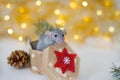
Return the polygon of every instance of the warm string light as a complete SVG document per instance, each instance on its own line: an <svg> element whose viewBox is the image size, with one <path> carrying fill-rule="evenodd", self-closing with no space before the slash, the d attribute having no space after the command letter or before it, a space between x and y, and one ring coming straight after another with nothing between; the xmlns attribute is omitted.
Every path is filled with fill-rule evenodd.
<svg viewBox="0 0 120 80"><path fill-rule="evenodd" d="M22 41L23 40L23 36L18 36L18 41Z"/></svg>
<svg viewBox="0 0 120 80"><path fill-rule="evenodd" d="M102 10L97 10L96 13L98 16L102 15Z"/></svg>
<svg viewBox="0 0 120 80"><path fill-rule="evenodd" d="M56 22L57 25L60 26L64 26L65 24L64 20L61 19L57 19Z"/></svg>
<svg viewBox="0 0 120 80"><path fill-rule="evenodd" d="M112 3L108 0L106 0L104 3L105 6L110 6L111 4Z"/></svg>
<svg viewBox="0 0 120 80"><path fill-rule="evenodd" d="M76 6L78 6L76 2L71 2L70 5L71 8L74 9L78 7Z"/></svg>
<svg viewBox="0 0 120 80"><path fill-rule="evenodd" d="M11 8L11 4L9 3L7 4L6 5L7 10L8 9Z"/></svg>
<svg viewBox="0 0 120 80"><path fill-rule="evenodd" d="M8 34L13 34L13 28L12 30L11 28L7 30Z"/></svg>
<svg viewBox="0 0 120 80"><path fill-rule="evenodd" d="M115 16L119 16L120 15L120 11L118 10L117 9L114 13Z"/></svg>
<svg viewBox="0 0 120 80"><path fill-rule="evenodd" d="M41 5L41 1L39 0L37 0L36 3L37 6L40 6Z"/></svg>
<svg viewBox="0 0 120 80"><path fill-rule="evenodd" d="M116 9L112 4L114 4L115 3L111 0L102 0L98 3L96 3L100 6L98 8L94 3L98 2L96 0L93 4L89 4L88 0L82 0L82 2L80 1L75 0L71 0L69 4L67 2L67 5L62 4L62 5L59 3L52 3L52 4L48 2L45 6L44 4L41 9L38 7L42 5L42 0L36 0L34 1L30 1L30 5L28 2L27 7L25 4L21 4L21 2L19 5L15 4L17 2L13 2L3 3L1 4L4 5L5 11L3 11L1 12L3 17L3 20L1 16L0 21L4 20L3 22L5 21L9 23L9 22L16 23L15 26L13 25L14 28L7 28L7 31L6 28L5 28L6 32L6 34L11 34L9 35L14 36L18 34L16 31L19 28L15 28L16 27L16 26L20 26L19 30L20 29L22 29L21 32L24 28L26 31L28 28L28 24L36 20L40 20L45 18L45 20L52 20L54 21L56 19L56 21L53 23L56 23L61 30L65 29L62 27L66 24L68 26L67 28L71 28L69 26L73 25L74 23L74 27L72 26L73 31L75 31L76 33L80 33L79 32L81 28L81 33L86 32L84 37L84 35L82 35L82 36L78 34L74 34L72 37L74 40L78 40L78 41L83 39L83 40L87 38L85 36L90 36L95 34L98 35L102 33L102 36L103 36L106 34L108 34L109 38L111 34L112 34L120 28L113 26L108 26L106 33L103 33L101 32L102 28L101 26L103 22L104 21L110 19L108 20L116 21L116 23L120 16L120 11L118 10L114 10ZM52 13L54 14L50 17L49 16L49 11L45 12L45 14L38 15L33 15L38 13L37 12L43 11L44 13L44 10L54 10ZM27 34L32 35L28 33L25 33L21 35L23 36L18 36L17 35L17 39L20 41L24 40L23 37L25 35ZM86 13L84 15L84 11L87 12L86 10L92 11L89 13L93 13L93 12L97 15ZM110 18L104 17L105 15L103 14L107 14L111 17ZM98 22L102 23L97 26L92 26L96 24ZM103 18L105 20L101 21L99 20L99 17ZM112 12L109 14L109 13L111 8L113 10L115 11ZM67 35L68 39L72 38L71 37L71 36ZM60 6L64 6L64 8L63 10ZM79 28L75 26L80 26L78 25L82 26ZM18 8L17 9L16 11L14 7ZM67 29L68 33L70 29ZM33 14L32 10L35 12ZM40 16L42 16L42 18L39 17ZM78 22L82 20L82 22ZM71 12L70 12L71 10L73 11ZM14 17L12 16L13 14L14 16ZM30 17L30 18L27 17L31 16ZM33 16L34 18L32 20ZM57 17L58 17L57 20L56 18ZM3 27L5 27L4 24ZM98 10L95 9L97 8ZM36 17L35 17L34 16L38 16ZM52 19L49 18L51 18L52 16ZM103 30L105 31L104 28ZM50 5L50 9L49 7ZM105 10L104 8L105 6ZM106 8L107 6L107 10ZM73 10L71 9L75 9ZM78 15L77 13L78 11ZM66 29L66 25L65 27ZM80 2L82 3L79 3ZM32 5L32 8L31 7ZM85 9L82 9L83 8ZM14 22L15 21L17 22ZM119 24L118 25L119 27Z"/></svg>
<svg viewBox="0 0 120 80"><path fill-rule="evenodd" d="M83 19L84 22L90 22L90 17L89 16L85 16Z"/></svg>
<svg viewBox="0 0 120 80"><path fill-rule="evenodd" d="M59 15L60 14L60 10L59 9L55 9L55 12L54 10L55 15Z"/></svg>
<svg viewBox="0 0 120 80"><path fill-rule="evenodd" d="M93 32L98 32L99 31L99 27L97 26L95 26L93 30L95 31Z"/></svg>
<svg viewBox="0 0 120 80"><path fill-rule="evenodd" d="M59 29L64 30L63 26L62 28Z"/></svg>
<svg viewBox="0 0 120 80"><path fill-rule="evenodd" d="M4 20L8 21L10 18L10 16L9 15L5 15L4 18Z"/></svg>
<svg viewBox="0 0 120 80"><path fill-rule="evenodd" d="M110 36L106 35L104 35L103 38L108 42L110 42L111 41Z"/></svg>
<svg viewBox="0 0 120 80"><path fill-rule="evenodd" d="M111 33L115 31L114 27L112 26L109 27L109 32L111 32Z"/></svg>
<svg viewBox="0 0 120 80"><path fill-rule="evenodd" d="M88 6L88 2L87 1L83 1L82 4L85 8L86 7Z"/></svg>
<svg viewBox="0 0 120 80"><path fill-rule="evenodd" d="M27 28L27 24L25 22L21 24L21 28L23 28L23 29Z"/></svg>
<svg viewBox="0 0 120 80"><path fill-rule="evenodd" d="M23 14L25 11L24 7L21 7L18 9L19 13Z"/></svg>
<svg viewBox="0 0 120 80"><path fill-rule="evenodd" d="M79 35L77 34L75 34L73 38L75 39L73 40L78 40L79 39Z"/></svg>

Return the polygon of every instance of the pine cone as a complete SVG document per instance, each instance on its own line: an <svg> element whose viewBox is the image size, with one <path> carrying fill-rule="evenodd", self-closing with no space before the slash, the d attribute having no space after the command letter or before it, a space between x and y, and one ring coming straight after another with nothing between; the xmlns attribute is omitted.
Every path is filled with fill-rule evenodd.
<svg viewBox="0 0 120 80"><path fill-rule="evenodd" d="M14 51L13 51L7 59L8 60L8 64L10 64L10 65L15 67L18 68L22 68L28 65L29 64L30 58L28 54L26 54L28 53L22 50L16 50Z"/></svg>

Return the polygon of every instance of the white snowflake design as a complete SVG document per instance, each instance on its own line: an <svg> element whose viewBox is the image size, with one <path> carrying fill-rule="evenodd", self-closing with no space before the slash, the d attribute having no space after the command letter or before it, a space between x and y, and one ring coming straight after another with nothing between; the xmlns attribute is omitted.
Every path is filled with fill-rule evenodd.
<svg viewBox="0 0 120 80"><path fill-rule="evenodd" d="M68 65L69 63L70 65L70 58L66 56L66 58L65 56L63 60L64 64Z"/></svg>

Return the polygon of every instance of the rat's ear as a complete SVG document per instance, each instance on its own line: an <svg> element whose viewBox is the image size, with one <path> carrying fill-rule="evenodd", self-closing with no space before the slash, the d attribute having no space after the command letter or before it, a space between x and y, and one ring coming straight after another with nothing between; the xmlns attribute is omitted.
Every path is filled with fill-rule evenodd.
<svg viewBox="0 0 120 80"><path fill-rule="evenodd" d="M65 36L67 33L65 28L63 31Z"/></svg>
<svg viewBox="0 0 120 80"><path fill-rule="evenodd" d="M52 32L50 31L45 31L45 35L47 36L51 36Z"/></svg>

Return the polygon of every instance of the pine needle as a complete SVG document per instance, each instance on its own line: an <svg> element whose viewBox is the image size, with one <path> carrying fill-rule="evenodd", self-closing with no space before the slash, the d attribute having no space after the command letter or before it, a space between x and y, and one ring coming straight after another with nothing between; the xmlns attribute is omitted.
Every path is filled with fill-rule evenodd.
<svg viewBox="0 0 120 80"><path fill-rule="evenodd" d="M110 69L112 69L111 73L112 73L113 78L115 78L115 80L120 80L120 67L118 67L114 64L112 64L112 68Z"/></svg>
<svg viewBox="0 0 120 80"><path fill-rule="evenodd" d="M54 27L49 24L47 24L49 23L45 21L41 21L33 25L35 26L35 30L36 34L41 36L41 35L45 33L45 31L50 31L54 29Z"/></svg>

